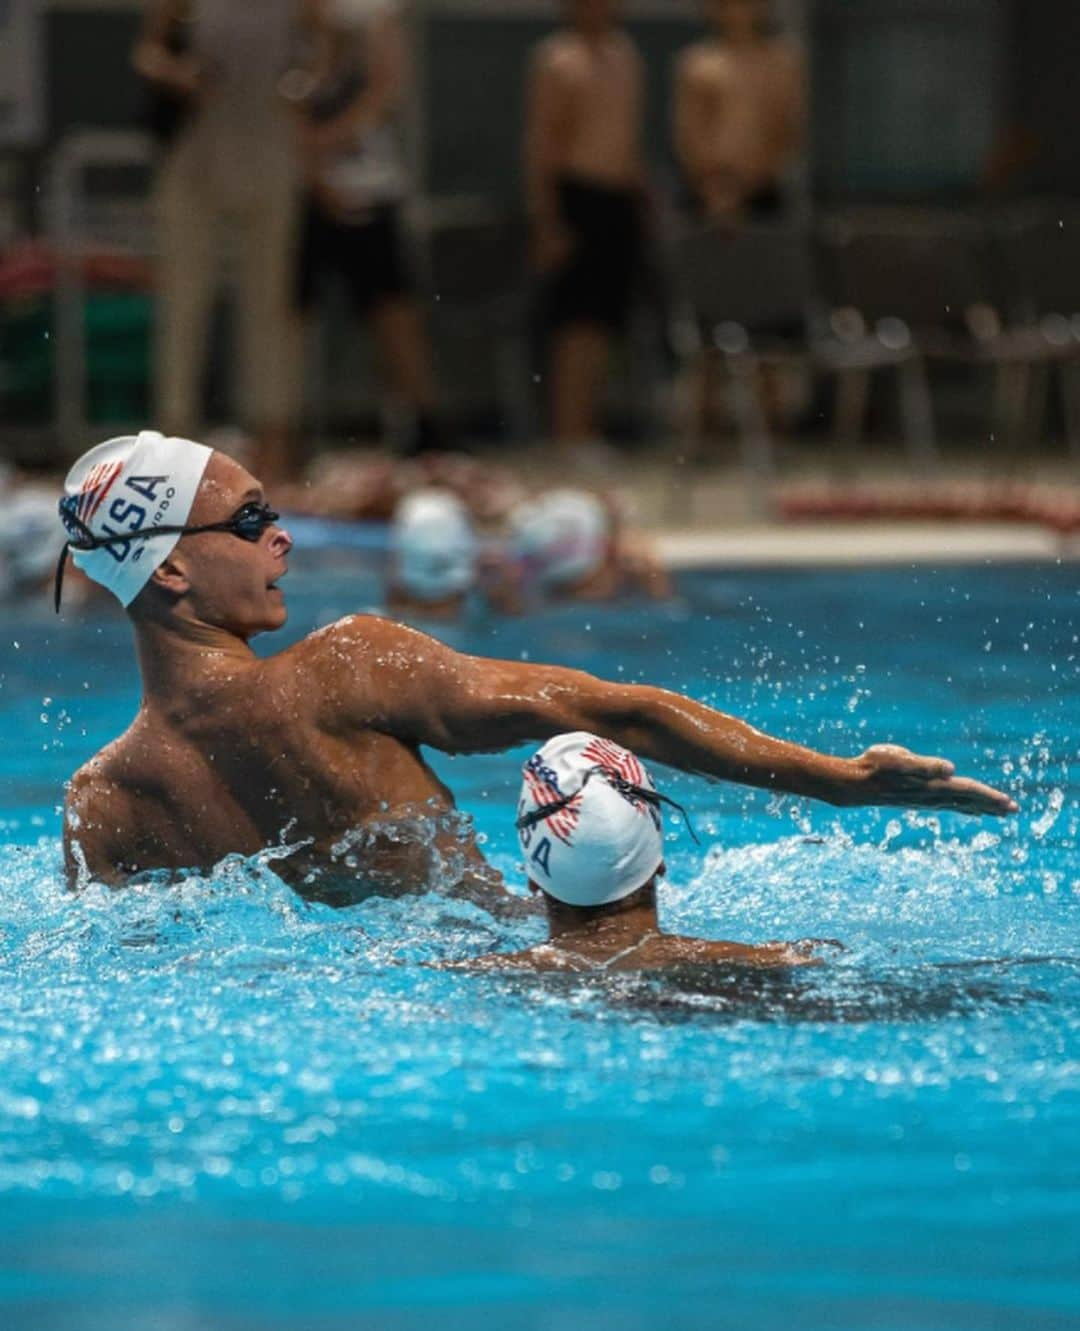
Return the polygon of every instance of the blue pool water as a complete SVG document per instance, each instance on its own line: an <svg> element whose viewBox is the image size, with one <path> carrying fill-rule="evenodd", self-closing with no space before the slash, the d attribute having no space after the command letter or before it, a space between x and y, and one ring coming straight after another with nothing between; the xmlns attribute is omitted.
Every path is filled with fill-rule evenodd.
<svg viewBox="0 0 1080 1331"><path fill-rule="evenodd" d="M42 607L0 621L0 1308L3 1331L244 1331L495 1327L551 1331L726 1327L921 1331L1080 1328L1080 977L1077 754L1080 687L1076 566L685 576L675 606L552 611L529 623L477 621L443 635L472 651L576 664L609 676L674 685L778 733L847 755L883 739L938 753L1016 793L1024 811L1008 824L810 805L661 772L660 786L687 804L704 845L696 848L672 819L663 918L669 926L730 939L839 936L850 949L825 970L750 988L474 976L425 970L420 961L524 944L540 936L536 921L505 923L436 896L335 910L302 904L262 863L235 861L178 885L69 897L61 886L57 812L64 777L129 719L138 693L123 620L58 625ZM520 755L435 760L511 880L518 881L510 819ZM291 637L374 600L375 584L343 560L309 560L290 581Z"/></svg>

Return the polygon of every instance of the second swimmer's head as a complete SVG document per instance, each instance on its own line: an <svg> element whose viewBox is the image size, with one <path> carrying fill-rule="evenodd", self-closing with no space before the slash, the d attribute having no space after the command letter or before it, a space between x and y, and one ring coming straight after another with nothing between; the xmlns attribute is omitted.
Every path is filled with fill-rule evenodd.
<svg viewBox="0 0 1080 1331"><path fill-rule="evenodd" d="M632 753L614 742L583 732L573 732L551 738L525 765L516 826L530 884L558 903L584 909L612 906L652 883L664 869L662 822L658 796L646 769Z"/></svg>

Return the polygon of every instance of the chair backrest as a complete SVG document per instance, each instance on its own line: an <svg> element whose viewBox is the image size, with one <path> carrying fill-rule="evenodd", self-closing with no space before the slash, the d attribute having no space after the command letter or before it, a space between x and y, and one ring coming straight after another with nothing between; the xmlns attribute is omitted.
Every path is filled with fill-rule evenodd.
<svg viewBox="0 0 1080 1331"><path fill-rule="evenodd" d="M527 274L525 225L522 221L511 216L497 216L491 218L434 223L428 230L425 243L429 288L436 307L451 310L489 308L511 299L523 289Z"/></svg>
<svg viewBox="0 0 1080 1331"><path fill-rule="evenodd" d="M997 258L1010 293L1010 308L1019 320L1032 322L1050 315L1061 315L1071 318L1080 314L1080 209L1075 202L1056 203L1046 202L1014 211L996 219L992 227Z"/></svg>
<svg viewBox="0 0 1080 1331"><path fill-rule="evenodd" d="M682 300L701 326L714 329L723 324L737 324L753 335L756 330L771 330L781 326L804 327L814 298L811 253L806 229L788 224L754 224L733 231L711 226L690 230L678 241L675 259L675 281Z"/></svg>
<svg viewBox="0 0 1080 1331"><path fill-rule="evenodd" d="M833 306L856 308L869 325L886 318L899 318L915 331L944 330L964 327L967 312L983 305L999 311L1004 301L993 279L988 259L986 234L980 223L963 215L900 213L852 215L828 219L819 230L828 299Z"/></svg>
<svg viewBox="0 0 1080 1331"><path fill-rule="evenodd" d="M149 257L155 251L155 235L152 180L156 164L152 142L143 134L129 131L82 130L70 133L54 151L48 167L47 227L52 243L62 252L102 249Z"/></svg>

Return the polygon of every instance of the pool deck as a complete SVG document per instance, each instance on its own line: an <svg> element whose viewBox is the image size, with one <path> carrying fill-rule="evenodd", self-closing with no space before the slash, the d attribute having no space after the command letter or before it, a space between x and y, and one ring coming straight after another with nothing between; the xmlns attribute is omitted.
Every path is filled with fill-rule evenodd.
<svg viewBox="0 0 1080 1331"><path fill-rule="evenodd" d="M741 469L729 462L673 471L669 456L637 453L619 459L616 470L576 479L614 492L634 523L651 534L663 559L673 568L724 565L733 567L846 566L1080 560L1080 530L1068 534L1034 521L903 517L786 519L761 516ZM931 493L963 492L966 487L994 494L996 487L1035 487L1080 507L1080 464L1066 456L992 457L969 452L950 457L931 477L919 478L906 458L894 453L860 455L853 452L844 457L800 459L779 472L771 495L782 500L804 487L864 488L879 495L902 494L916 483ZM551 454L528 452L519 461L530 480L543 486L568 483Z"/></svg>
<svg viewBox="0 0 1080 1331"><path fill-rule="evenodd" d="M908 565L915 563L1037 562L1080 559L1080 539L1064 539L1048 530L1027 524L884 522L816 522L748 524L731 529L654 529L652 533L663 562L676 569L719 565L741 567Z"/></svg>

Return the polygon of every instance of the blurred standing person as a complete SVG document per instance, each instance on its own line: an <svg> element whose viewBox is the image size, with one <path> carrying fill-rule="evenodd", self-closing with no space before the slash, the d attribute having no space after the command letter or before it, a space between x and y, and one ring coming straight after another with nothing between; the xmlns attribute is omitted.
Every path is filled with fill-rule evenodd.
<svg viewBox="0 0 1080 1331"><path fill-rule="evenodd" d="M443 447L443 436L435 416L435 397L428 344L405 252L402 211L409 185L397 121L411 87L407 40L397 0L309 0L311 62L308 83L298 98L306 186L297 300L305 315L311 312L325 277L345 282L356 315L370 318L378 350L395 393L413 411L413 429L407 452L415 454Z"/></svg>
<svg viewBox="0 0 1080 1331"><path fill-rule="evenodd" d="M782 177L802 147L807 113L803 56L796 42L772 29L769 0L704 0L703 8L711 34L682 53L677 66L674 113L676 152L695 210L713 222L736 222L746 217L766 217L783 211Z"/></svg>
<svg viewBox="0 0 1080 1331"><path fill-rule="evenodd" d="M290 60L296 30L297 0L149 0L133 58L135 69L158 94L157 131L165 146L156 184L159 243L155 374L156 418L171 432L188 437L200 433L201 393L210 317L218 283L221 235L226 223L237 229L240 419L256 440L261 471L276 477L287 471L289 441L296 417L298 361L289 293L295 238L297 183L292 125L277 85Z"/></svg>
<svg viewBox="0 0 1080 1331"><path fill-rule="evenodd" d="M641 257L644 184L641 132L644 95L644 67L630 36L617 25L621 0L566 0L569 26L544 40L534 52L527 87L525 165L528 210L532 227L535 267L547 283L548 329L551 335L552 430L557 444L568 456L597 436L597 402L605 379L611 338L625 328Z"/></svg>

